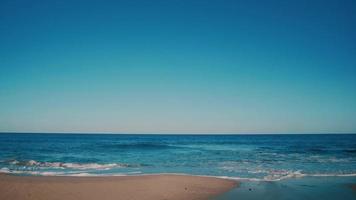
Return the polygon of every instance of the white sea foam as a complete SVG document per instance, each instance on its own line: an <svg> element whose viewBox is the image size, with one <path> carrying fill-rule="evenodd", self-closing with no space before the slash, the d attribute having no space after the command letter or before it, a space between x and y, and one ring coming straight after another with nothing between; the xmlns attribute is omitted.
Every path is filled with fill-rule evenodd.
<svg viewBox="0 0 356 200"><path fill-rule="evenodd" d="M322 177L347 177L356 176L356 173L352 173L348 174L312 174L306 176Z"/></svg>
<svg viewBox="0 0 356 200"><path fill-rule="evenodd" d="M40 171L33 171L17 170L11 170L5 167L0 169L0 173L17 174L22 174L33 175L50 176L57 176L64 175L64 173L62 172L56 172L42 171L44 172Z"/></svg>
<svg viewBox="0 0 356 200"><path fill-rule="evenodd" d="M37 171L12 170L5 167L0 169L0 173L17 174L37 175L40 176L62 176L85 177L97 177L97 176L101 177L118 176L136 176L155 175L159 174L168 175L184 175L204 177L210 177L226 179L240 181L269 181L267 182L279 181L292 178L313 177L351 177L356 176L356 173L344 174L304 174L299 171L277 171L262 178L237 177L225 176L200 175L196 175L181 173L166 173L146 174L139 171L130 172L124 173L117 173L99 174L84 172L86 171L80 172L76 171L62 172Z"/></svg>
<svg viewBox="0 0 356 200"><path fill-rule="evenodd" d="M141 175L148 175L141 172L142 171L137 171L121 173L92 173L91 169L92 170L106 170L119 167L127 167L127 164L122 164L114 163L108 164L88 163L84 164L74 163L46 162L39 162L32 160L26 162L22 162L15 160L9 162L10 164L15 165L24 166L16 169L10 167L6 167L0 168L0 173L19 174L35 175L46 176L118 176ZM286 179L308 177L343 177L356 176L356 173L310 173L312 174L304 173L299 170L294 171L290 170L274 170L262 169L258 168L260 169L246 171L251 175L254 174L266 174L262 177L242 177L220 176L199 175L197 176L213 177L226 179L230 179L240 181L280 181ZM50 169L65 169L65 171L47 171ZM185 175L189 175L191 174L177 173L167 173L170 174ZM26 166L35 167L27 169ZM72 171L66 170L68 169L72 169ZM230 166L226 168L228 168L231 170Z"/></svg>
<svg viewBox="0 0 356 200"><path fill-rule="evenodd" d="M15 165L19 163L19 161L15 160L13 160L9 162L10 164Z"/></svg>
<svg viewBox="0 0 356 200"><path fill-rule="evenodd" d="M67 174L64 176L68 176L81 177L86 177L99 176L97 174L82 172L84 173L79 173Z"/></svg>
<svg viewBox="0 0 356 200"><path fill-rule="evenodd" d="M5 167L0 169L0 173L10 173L10 170L7 168Z"/></svg>
<svg viewBox="0 0 356 200"><path fill-rule="evenodd" d="M300 171L301 170L295 171L289 171L279 170L271 172L271 170L268 175L261 178L249 177L241 177L221 176L203 176L206 177L214 177L218 178L229 179L239 181L269 181L267 182L279 181L287 179L297 178L310 177L351 177L356 176L356 173L352 173L338 174L334 173L326 174L305 174ZM263 173L267 172L262 170L261 172Z"/></svg>
<svg viewBox="0 0 356 200"><path fill-rule="evenodd" d="M83 177L95 177L100 176L104 177L113 176L124 176L135 175L139 175L143 172L137 171L130 172L124 173L109 173L101 174L91 173L84 171L70 171L62 172L42 171L38 171L18 170L12 170L8 168L4 167L2 168L0 168L0 173L15 174L29 175L44 176L64 176Z"/></svg>
<svg viewBox="0 0 356 200"><path fill-rule="evenodd" d="M113 168L124 167L124 165L115 163L107 164L102 164L92 163L86 164L68 163L63 163L61 166L65 167L63 168L80 169L95 169L108 170Z"/></svg>
<svg viewBox="0 0 356 200"><path fill-rule="evenodd" d="M114 168L118 168L126 167L130 166L126 164L114 163L105 164L91 163L72 163L52 162L39 162L34 160L30 160L26 162L22 162L15 160L12 161L8 164L15 165L16 165L28 167L48 168L67 169L90 170L90 169L101 170L108 170Z"/></svg>
<svg viewBox="0 0 356 200"><path fill-rule="evenodd" d="M305 176L307 175L300 172L302 171L287 171L282 170L278 171L273 171L268 174L270 175L265 176L263 179L263 180L268 181L278 181L290 178L300 178Z"/></svg>
<svg viewBox="0 0 356 200"><path fill-rule="evenodd" d="M342 158L332 157L317 155L313 155L305 158L303 159L309 162L326 163L347 163L352 161L353 159L349 157L347 158Z"/></svg>

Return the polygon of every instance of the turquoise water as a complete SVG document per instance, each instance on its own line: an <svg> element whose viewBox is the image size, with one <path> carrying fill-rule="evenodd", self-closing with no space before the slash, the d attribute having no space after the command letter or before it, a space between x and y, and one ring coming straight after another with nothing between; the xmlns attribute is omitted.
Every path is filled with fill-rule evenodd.
<svg viewBox="0 0 356 200"><path fill-rule="evenodd" d="M117 135L63 134L10 134L2 133L0 137L0 172L21 175L82 176L110 176L133 175L157 173L176 173L222 177L241 181L241 185L218 197L217 200L248 199L264 199L268 200L301 199L315 200L356 199L356 192L350 189L350 184L356 184L356 135L338 135L334 134L322 135Z"/></svg>
<svg viewBox="0 0 356 200"><path fill-rule="evenodd" d="M293 178L308 177L343 176L356 176L356 135L351 134L347 135L227 135L132 135L68 134L8 134L2 133L0 137L0 172L28 175L68 175L75 176L114 175L160 173L178 173L225 177L235 179L256 181L260 180L275 181Z"/></svg>
<svg viewBox="0 0 356 200"><path fill-rule="evenodd" d="M268 200L315 200L356 200L356 191L352 191L350 185L355 183L356 179L353 177L304 177L302 178L287 179L280 181L260 181L256 182L252 181L246 181L241 183L240 187L235 188L228 192L218 197L217 200L231 200L235 199L252 200L261 200L259 199Z"/></svg>

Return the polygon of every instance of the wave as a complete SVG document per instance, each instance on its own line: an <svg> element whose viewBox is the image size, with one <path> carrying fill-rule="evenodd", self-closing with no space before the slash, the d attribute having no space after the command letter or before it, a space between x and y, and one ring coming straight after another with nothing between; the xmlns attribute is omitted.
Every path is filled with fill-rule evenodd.
<svg viewBox="0 0 356 200"><path fill-rule="evenodd" d="M313 177L351 177L356 176L356 174L355 173L343 174L321 174L307 174L303 173L300 171L289 171L291 172L283 173L271 174L266 176L259 180L268 181L279 181L292 178Z"/></svg>
<svg viewBox="0 0 356 200"><path fill-rule="evenodd" d="M183 175L203 177L209 177L225 179L240 181L266 182L270 182L281 181L287 179L309 177L355 177L356 173L342 174L331 174L333 173L327 174L305 174L300 171L280 171L272 173L264 177L260 178L247 177L225 176L203 175L190 174L182 173L142 173L141 171L137 171L122 173L106 173L102 174L85 172L85 171L80 172L76 171L59 172L41 171L12 170L5 167L0 169L0 173L13 174L31 175L40 176L62 176L85 177L103 177L126 176L134 176L157 175Z"/></svg>
<svg viewBox="0 0 356 200"><path fill-rule="evenodd" d="M78 176L83 177L102 176L126 176L131 175L140 174L143 172L139 171L136 171L124 173L115 173L101 174L91 173L83 171L68 171L64 172L44 171L38 171L18 170L14 170L4 167L0 169L0 173L13 174L27 175L46 176Z"/></svg>
<svg viewBox="0 0 356 200"><path fill-rule="evenodd" d="M277 176L269 175L262 178L256 178L240 177L220 176L206 176L209 177L214 177L218 178L229 179L239 181L259 181L257 182L264 181L268 182L281 181L287 179L295 178L312 177L355 177L356 175L356 173L344 174L304 174L299 171L294 171L296 172L291 172L281 176Z"/></svg>
<svg viewBox="0 0 356 200"><path fill-rule="evenodd" d="M306 176L306 174L303 174L300 170L296 171L286 171L280 170L282 171L276 171L272 172L268 175L263 178L263 180L268 181L278 181L290 178L300 178Z"/></svg>
<svg viewBox="0 0 356 200"><path fill-rule="evenodd" d="M46 172L36 171L20 170L14 170L4 167L0 169L0 173L12 174L16 174L33 175L49 176L53 176L64 175L64 173L62 172L52 172L44 171Z"/></svg>
<svg viewBox="0 0 356 200"><path fill-rule="evenodd" d="M27 167L38 168L46 168L67 169L88 170L108 170L114 168L133 167L137 167L140 165L135 165L116 163L103 164L95 163L73 163L53 162L44 162L34 161L36 160L22 161L12 160L7 162L9 164L13 166Z"/></svg>

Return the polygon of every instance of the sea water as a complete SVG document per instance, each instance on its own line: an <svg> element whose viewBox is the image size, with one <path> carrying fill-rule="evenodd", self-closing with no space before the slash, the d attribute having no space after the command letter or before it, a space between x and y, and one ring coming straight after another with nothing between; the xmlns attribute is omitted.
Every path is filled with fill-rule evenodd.
<svg viewBox="0 0 356 200"><path fill-rule="evenodd" d="M61 134L1 133L0 138L0 172L13 174L26 175L84 176L113 176L168 173L199 175L219 177L243 181L243 185L238 189L232 191L222 198L230 198L236 194L248 197L250 189L244 192L243 188L252 187L261 193L269 187L268 192L277 184L277 188L286 185L293 190L296 181L306 180L318 183L318 181L331 183L356 183L356 134L313 134L279 135L275 134L265 135L165 135L157 134L153 135L105 134ZM324 184L313 184L319 186Z"/></svg>
<svg viewBox="0 0 356 200"><path fill-rule="evenodd" d="M112 175L158 173L182 173L187 174L228 177L235 179L264 180L276 181L288 178L311 176L356 176L356 134L340 135L333 134L323 135L136 135L80 134L12 134L0 134L0 172L42 175L78 175L82 174L93 175Z"/></svg>

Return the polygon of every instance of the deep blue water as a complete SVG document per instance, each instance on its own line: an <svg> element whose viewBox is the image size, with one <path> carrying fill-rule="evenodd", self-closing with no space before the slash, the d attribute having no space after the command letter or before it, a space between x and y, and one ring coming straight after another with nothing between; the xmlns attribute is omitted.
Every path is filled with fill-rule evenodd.
<svg viewBox="0 0 356 200"><path fill-rule="evenodd" d="M25 134L3 133L0 136L0 172L28 175L112 175L158 173L181 173L198 175L221 176L244 180L279 180L305 177L356 176L356 134L296 135L114 135L92 134Z"/></svg>

